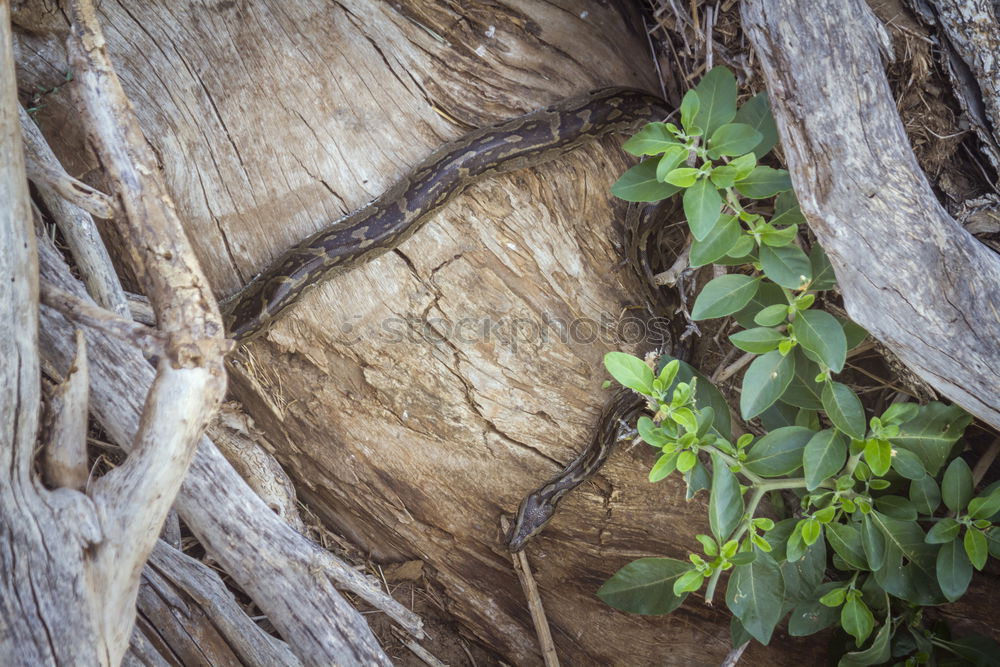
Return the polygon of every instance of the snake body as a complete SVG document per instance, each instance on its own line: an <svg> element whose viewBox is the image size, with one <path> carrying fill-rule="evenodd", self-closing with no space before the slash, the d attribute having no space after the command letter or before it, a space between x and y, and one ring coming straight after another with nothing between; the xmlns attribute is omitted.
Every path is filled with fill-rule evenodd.
<svg viewBox="0 0 1000 667"><path fill-rule="evenodd" d="M295 303L304 291L340 273L344 273L400 245L452 199L473 184L491 176L541 164L566 153L584 143L610 133L630 131L640 124L664 117L669 111L662 100L642 91L624 88L605 88L571 98L523 116L474 131L436 150L382 195L283 253L270 267L222 304L228 332L240 343L261 334L281 312ZM617 443L622 423L642 406L640 397L623 389L608 402L587 448L570 465L523 500L508 539L509 549L517 551L548 522L562 498L601 467Z"/></svg>
<svg viewBox="0 0 1000 667"><path fill-rule="evenodd" d="M637 124L664 116L668 112L662 100L642 91L622 88L605 88L567 99L552 106L488 127L478 129L436 150L378 198L286 251L266 270L221 305L231 337L241 342L261 334L278 314L299 300L304 290L358 266L400 245L446 204L471 185L491 176L541 164L568 152L579 145L609 133L631 131Z"/></svg>

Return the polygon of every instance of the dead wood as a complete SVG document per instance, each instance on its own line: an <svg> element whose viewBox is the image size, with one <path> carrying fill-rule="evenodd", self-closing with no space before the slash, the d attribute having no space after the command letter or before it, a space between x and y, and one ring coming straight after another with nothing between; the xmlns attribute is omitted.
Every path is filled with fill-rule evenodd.
<svg viewBox="0 0 1000 667"><path fill-rule="evenodd" d="M390 599L386 600L359 574L295 532L256 496L206 437L202 438L176 503L179 514L213 556L264 611L306 664L387 664L363 620L334 589L329 577L333 577L338 585L389 611L404 627L419 634L419 620ZM91 411L110 436L127 450L138 427L144 397L154 378L153 370L132 342L79 322L86 335L91 353ZM52 364L64 366L74 350L67 337L72 329L61 314L44 306L41 311L43 350ZM43 279L82 299L88 298L53 248L44 242L40 248Z"/></svg>
<svg viewBox="0 0 1000 667"><path fill-rule="evenodd" d="M912 370L943 395L992 426L1000 428L1000 379L997 362L1000 357L1000 291L1000 258L970 235L942 208L918 166L897 113L879 54L888 47L884 30L862 1L832 1L806 5L789 1L767 2L752 0L743 4L744 28L761 61L795 189L813 231L831 258L850 316L890 348Z"/></svg>
<svg viewBox="0 0 1000 667"><path fill-rule="evenodd" d="M32 218L28 205L8 3L1 3L0 12L0 201L6 202L0 214L3 275L9 276L9 288L2 292L0 336L5 364L0 366L1 422L5 425L0 447L6 476L0 501L4 540L0 551L5 625L0 637L0 653L16 664L80 663L117 664L125 653L132 630L140 573L178 488L201 430L224 392L221 330L216 313L213 333L211 320L212 296L176 289L181 285L206 285L161 187L147 166L136 171L135 161L149 156L134 148L141 137L124 104L101 120L121 91L100 51L99 34L89 25L88 74L101 69L102 81L91 81L91 130L104 159L111 167L111 183L128 214L122 218L121 235L128 238L163 327L168 352L156 373L153 391L132 444L133 454L124 464L80 492L86 479L83 445L86 425L87 371L86 347L66 331L72 351L54 366L72 378L58 392L50 435L55 438L42 462L48 479L61 486L49 491L39 483L34 467L39 411L38 264ZM123 129L131 130L131 137L114 133Z"/></svg>

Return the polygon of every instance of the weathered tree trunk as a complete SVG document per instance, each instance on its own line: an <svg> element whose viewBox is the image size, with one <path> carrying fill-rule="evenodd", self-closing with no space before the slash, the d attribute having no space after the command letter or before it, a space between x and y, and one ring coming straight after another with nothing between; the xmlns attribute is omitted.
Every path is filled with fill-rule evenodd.
<svg viewBox="0 0 1000 667"><path fill-rule="evenodd" d="M888 346L908 366L942 394L985 422L1000 429L1000 258L955 222L938 202L914 156L896 110L879 54L889 49L886 33L862 1L832 1L807 5L789 0L774 2L751 0L743 5L744 27L761 60L796 192L812 229L831 258L850 316Z"/></svg>

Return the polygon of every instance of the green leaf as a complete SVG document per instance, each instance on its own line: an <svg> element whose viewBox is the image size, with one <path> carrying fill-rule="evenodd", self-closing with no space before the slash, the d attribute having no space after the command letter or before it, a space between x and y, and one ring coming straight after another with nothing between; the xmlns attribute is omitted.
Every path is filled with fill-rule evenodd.
<svg viewBox="0 0 1000 667"><path fill-rule="evenodd" d="M876 499L876 506L879 511L888 516L904 521L912 521L917 519L917 511L914 505L907 499L900 496L892 495L885 495Z"/></svg>
<svg viewBox="0 0 1000 667"><path fill-rule="evenodd" d="M738 480L723 459L713 452L711 456L713 472L709 504L709 519L712 532L718 540L723 541L727 539L739 523L744 511L744 505Z"/></svg>
<svg viewBox="0 0 1000 667"><path fill-rule="evenodd" d="M800 348L793 351L795 359L795 374L786 392L781 396L781 401L803 409L818 410L824 408L821 398L822 384L818 384L814 380L819 371L818 366L806 357Z"/></svg>
<svg viewBox="0 0 1000 667"><path fill-rule="evenodd" d="M869 515L871 521L876 525L886 538L886 553L884 566L875 572L876 581L887 593L916 604L927 605L939 604L945 600L936 582L935 564L937 547L925 543L925 534L916 522L897 520L873 510Z"/></svg>
<svg viewBox="0 0 1000 667"><path fill-rule="evenodd" d="M683 199L683 209L693 236L697 240L704 240L712 230L721 215L722 199L717 189L707 178L701 178L684 192Z"/></svg>
<svg viewBox="0 0 1000 667"><path fill-rule="evenodd" d="M776 559L780 567L785 588L785 600L813 599L816 590L824 578L827 565L827 553L825 540L818 539L803 552L802 557L793 562L781 562ZM772 552L772 558L776 555Z"/></svg>
<svg viewBox="0 0 1000 667"><path fill-rule="evenodd" d="M918 480L923 478L926 474L923 463L917 455L910 451L902 448L897 448L892 455L892 468L904 478L912 480Z"/></svg>
<svg viewBox="0 0 1000 667"><path fill-rule="evenodd" d="M943 518L933 525L926 535L925 540L928 544L942 544L951 542L956 540L961 530L962 524L951 518Z"/></svg>
<svg viewBox="0 0 1000 667"><path fill-rule="evenodd" d="M735 567L729 581L726 594L727 605L743 626L755 639L764 644L768 643L775 627L782 615L782 606L784 598L784 585L779 566L769 554L758 549L754 561L748 564Z"/></svg>
<svg viewBox="0 0 1000 667"><path fill-rule="evenodd" d="M841 624L844 630L855 638L856 645L860 647L871 633L874 627L874 617L870 610L859 596L852 596L841 609Z"/></svg>
<svg viewBox="0 0 1000 667"><path fill-rule="evenodd" d="M679 456L676 452L663 453L652 467L648 475L649 482L654 483L660 481L670 475L676 469Z"/></svg>
<svg viewBox="0 0 1000 667"><path fill-rule="evenodd" d="M741 266L751 264L755 259L754 250L756 246L752 237L743 233L737 242L731 250L724 256L716 261L715 263L726 266Z"/></svg>
<svg viewBox="0 0 1000 667"><path fill-rule="evenodd" d="M796 246L773 247L765 245L760 248L759 256L762 268L767 277L782 287L795 290L808 283L811 279L811 266L808 258L802 250Z"/></svg>
<svg viewBox="0 0 1000 667"><path fill-rule="evenodd" d="M776 197L774 205L774 213L770 220L771 225L801 225L807 222L800 209L799 204L794 192L790 190L781 193Z"/></svg>
<svg viewBox="0 0 1000 667"><path fill-rule="evenodd" d="M766 92L761 92L743 104L737 112L735 118L735 122L747 124L759 132L762 138L753 150L757 158L763 157L774 147L778 139L777 129L770 108Z"/></svg>
<svg viewBox="0 0 1000 667"><path fill-rule="evenodd" d="M862 651L851 652L844 655L838 663L838 667L865 667L882 664L888 662L891 656L890 641L892 634L892 624L888 618L879 630L870 647Z"/></svg>
<svg viewBox="0 0 1000 667"><path fill-rule="evenodd" d="M781 192L792 189L791 180L787 171L764 166L757 166L746 178L736 182L735 189L741 194L752 199L763 199L771 197Z"/></svg>
<svg viewBox="0 0 1000 667"><path fill-rule="evenodd" d="M862 327L851 320L844 318L838 318L844 330L847 341L847 345L849 350L853 349L862 343L868 337L868 332Z"/></svg>
<svg viewBox="0 0 1000 667"><path fill-rule="evenodd" d="M781 288L770 281L761 281L757 292L744 308L733 315L742 328L749 329L755 326L754 318L761 309L774 305L782 305L787 308L787 301ZM741 238L748 239L753 244L752 238L744 234ZM783 316L781 321L785 321Z"/></svg>
<svg viewBox="0 0 1000 667"><path fill-rule="evenodd" d="M866 439L864 453L865 461L871 469L874 475L880 477L885 475L890 468L892 459L891 451L892 449L891 444L886 440L872 438L867 440Z"/></svg>
<svg viewBox="0 0 1000 667"><path fill-rule="evenodd" d="M776 247L781 247L789 245L797 236L799 226L795 225L781 229L776 228L770 224L765 224L758 231L761 242L767 246Z"/></svg>
<svg viewBox="0 0 1000 667"><path fill-rule="evenodd" d="M640 393L648 395L653 394L653 372L644 361L634 356L620 352L614 351L607 353L604 358L604 364L608 371L619 383Z"/></svg>
<svg viewBox="0 0 1000 667"><path fill-rule="evenodd" d="M704 577L702 573L696 569L691 569L683 574L674 582L673 591L674 595L683 595L698 590L704 582Z"/></svg>
<svg viewBox="0 0 1000 667"><path fill-rule="evenodd" d="M839 556L851 567L858 570L868 570L869 566L863 548L860 531L854 526L850 524L831 523L827 527L826 534L827 540Z"/></svg>
<svg viewBox="0 0 1000 667"><path fill-rule="evenodd" d="M998 512L1000 512L1000 489L996 489L990 494L971 499L968 504L968 513L974 519L988 519Z"/></svg>
<svg viewBox="0 0 1000 667"><path fill-rule="evenodd" d="M796 426L789 426L776 429L759 439L750 449L744 466L752 472L763 477L776 477L790 474L801 468L804 448L814 433L809 429Z"/></svg>
<svg viewBox="0 0 1000 667"><path fill-rule="evenodd" d="M656 178L657 159L647 159L624 173L611 189L612 194L624 200L634 202L652 202L667 199L681 189L671 184L661 182Z"/></svg>
<svg viewBox="0 0 1000 667"><path fill-rule="evenodd" d="M862 514L860 533L863 550L869 567L873 570L879 570L885 561L886 544L884 535L881 532L872 522L869 514Z"/></svg>
<svg viewBox="0 0 1000 667"><path fill-rule="evenodd" d="M954 512L962 512L973 495L973 482L971 470L962 458L958 457L953 460L946 470L941 485L942 498L946 506Z"/></svg>
<svg viewBox="0 0 1000 667"><path fill-rule="evenodd" d="M915 453L921 458L928 473L936 477L940 469L948 460L953 447L971 421L971 417L960 408L943 404L939 402L932 402L921 407L918 416L900 425L900 431L898 435L889 439L894 445L907 449Z"/></svg>
<svg viewBox="0 0 1000 667"><path fill-rule="evenodd" d="M710 477L707 469L699 460L691 470L685 473L684 477L687 487L686 496L686 500L692 500L698 491L710 488Z"/></svg>
<svg viewBox="0 0 1000 667"><path fill-rule="evenodd" d="M741 274L729 274L712 279L700 292L695 302L691 315L694 320L708 319L726 316L738 311L746 305L756 292L759 283L758 279Z"/></svg>
<svg viewBox="0 0 1000 667"><path fill-rule="evenodd" d="M751 153L735 158L729 162L727 166L731 167L735 170L734 179L741 180L747 177L753 170L756 166L757 161L755 155Z"/></svg>
<svg viewBox="0 0 1000 667"><path fill-rule="evenodd" d="M682 99L680 109L682 126L689 131L695 127L704 127L698 125L696 119L700 106L700 101L699 96L696 90L688 90Z"/></svg>
<svg viewBox="0 0 1000 667"><path fill-rule="evenodd" d="M919 480L915 480L910 484L909 497L921 514L932 515L940 504L941 500L941 493L937 483L934 478L929 475L926 475Z"/></svg>
<svg viewBox="0 0 1000 667"><path fill-rule="evenodd" d="M670 132L664 123L654 122L646 125L622 145L623 150L635 156L657 155L671 148L684 146Z"/></svg>
<svg viewBox="0 0 1000 667"><path fill-rule="evenodd" d="M681 473L686 473L692 469L698 462L697 456L693 451L688 450L682 452L678 455L677 468Z"/></svg>
<svg viewBox="0 0 1000 667"><path fill-rule="evenodd" d="M671 419L676 423L684 427L686 432L695 433L698 429L697 419L692 411L688 408L676 408L671 415Z"/></svg>
<svg viewBox="0 0 1000 667"><path fill-rule="evenodd" d="M987 529L984 534L985 534L987 540L988 550L991 556L1000 559L1000 527L994 527Z"/></svg>
<svg viewBox="0 0 1000 667"><path fill-rule="evenodd" d="M685 362L677 360L669 355L662 355L658 363L658 368L666 368L668 364L678 361L677 372L668 389L668 393L672 392L676 385L681 382L689 384L696 378L695 389L693 396L697 406L701 408L711 407L714 413L713 427L717 434L724 438L729 439L731 435L731 423L728 404L722 395L709 379Z"/></svg>
<svg viewBox="0 0 1000 667"><path fill-rule="evenodd" d="M802 524L801 534L803 542L808 546L813 546L822 534L822 525L817 521L813 519L808 519L801 522Z"/></svg>
<svg viewBox="0 0 1000 667"><path fill-rule="evenodd" d="M836 427L851 437L859 440L864 439L866 431L866 423L864 411L861 402L852 390L845 385L837 382L827 382L823 388L821 396L822 405L828 416Z"/></svg>
<svg viewBox="0 0 1000 667"><path fill-rule="evenodd" d="M695 239L691 245L689 256L691 267L695 268L713 263L730 252L736 245L742 235L741 227L736 217L731 215L721 215L702 240Z"/></svg>
<svg viewBox="0 0 1000 667"><path fill-rule="evenodd" d="M732 334L729 338L733 345L744 351L756 354L763 354L776 349L779 342L785 338L784 334L771 327L757 327Z"/></svg>
<svg viewBox="0 0 1000 667"><path fill-rule="evenodd" d="M786 390L794 373L794 359L791 355L783 356L775 349L754 360L744 374L740 399L740 409L743 419L749 419L759 414L774 403Z"/></svg>
<svg viewBox="0 0 1000 667"><path fill-rule="evenodd" d="M805 426L801 424L796 424L797 409L779 401L773 404L760 414L758 417L765 431L772 431L782 427L791 426Z"/></svg>
<svg viewBox="0 0 1000 667"><path fill-rule="evenodd" d="M708 143L708 156L713 159L717 159L723 156L739 156L751 152L760 142L763 138L759 132L749 125L740 123L731 123L721 126L713 132Z"/></svg>
<svg viewBox="0 0 1000 667"><path fill-rule="evenodd" d="M673 583L691 567L688 563L670 558L641 558L623 567L604 584L597 592L598 597L608 605L625 612L647 615L657 615L669 613L681 605L686 596L676 596L673 592Z"/></svg>
<svg viewBox="0 0 1000 667"><path fill-rule="evenodd" d="M643 441L652 446L659 448L666 444L672 440L664 431L658 428L652 420L647 416L644 415L639 417L636 426L638 432Z"/></svg>
<svg viewBox="0 0 1000 667"><path fill-rule="evenodd" d="M832 429L825 429L814 434L806 444L803 454L803 464L807 490L811 491L817 488L820 483L839 472L843 467L847 458L847 438L841 433Z"/></svg>
<svg viewBox="0 0 1000 667"><path fill-rule="evenodd" d="M813 280L808 289L819 291L827 290L833 288L837 283L833 268L826 254L822 248L818 243L814 243L811 249L809 258L811 263Z"/></svg>
<svg viewBox="0 0 1000 667"><path fill-rule="evenodd" d="M723 190L732 186L738 174L738 170L734 167L730 165L721 165L713 168L709 176L712 182L718 189Z"/></svg>
<svg viewBox="0 0 1000 667"><path fill-rule="evenodd" d="M794 425L802 426L808 428L813 431L818 431L822 429L822 426L820 422L818 412L813 410L807 410L799 409L796 416Z"/></svg>
<svg viewBox="0 0 1000 667"><path fill-rule="evenodd" d="M995 667L998 663L997 657L1000 653L1000 644L990 638L979 635L975 635L953 641L948 641L936 636L932 639L935 646L941 647L962 658L969 664L979 667ZM941 660L937 664L944 665L945 661Z"/></svg>
<svg viewBox="0 0 1000 667"><path fill-rule="evenodd" d="M665 182L667 175L671 173L681 164L686 160L689 152L685 146L682 145L668 148L658 160L656 170L656 177L658 181Z"/></svg>
<svg viewBox="0 0 1000 667"><path fill-rule="evenodd" d="M919 414L920 408L919 404L908 402L893 403L885 410L880 419L883 424L900 424L911 420Z"/></svg>
<svg viewBox="0 0 1000 667"><path fill-rule="evenodd" d="M963 539L964 550L972 564L977 570L982 570L986 563L989 554L987 540L983 532L975 528L967 527Z"/></svg>
<svg viewBox="0 0 1000 667"><path fill-rule="evenodd" d="M788 624L788 631L790 635L799 637L812 635L830 626L838 621L840 614L839 605L833 608L821 604L817 599L812 600L802 600L793 607ZM838 582L830 582L817 590L817 594L824 595L825 589L839 586Z"/></svg>
<svg viewBox="0 0 1000 667"><path fill-rule="evenodd" d="M736 101L737 87L734 75L727 68L719 66L714 68L704 76L695 89L700 100L700 106L694 118L694 123L697 127L702 128L707 136L711 136L717 128L733 120L736 114Z"/></svg>
<svg viewBox="0 0 1000 667"><path fill-rule="evenodd" d="M847 343L843 328L834 316L823 310L807 310L798 314L794 324L794 331L799 344L816 354L822 362L837 374L842 371L846 359ZM762 250L762 261L764 253Z"/></svg>
<svg viewBox="0 0 1000 667"><path fill-rule="evenodd" d="M658 166L657 171L657 179L679 188L688 188L695 184L701 172L699 169L688 167L679 167L665 173Z"/></svg>
<svg viewBox="0 0 1000 667"><path fill-rule="evenodd" d="M823 606L830 607L835 607L839 608L845 602L846 598L847 589L840 587L836 587L818 599Z"/></svg>
<svg viewBox="0 0 1000 667"><path fill-rule="evenodd" d="M764 308L754 316L754 323L764 326L773 327L778 325L784 323L788 316L788 306L785 304L774 304Z"/></svg>
<svg viewBox="0 0 1000 667"><path fill-rule="evenodd" d="M966 591L973 575L973 568L962 545L959 541L955 540L945 543L939 550L936 561L936 567L937 579L941 589L947 599L953 602L960 598Z"/></svg>

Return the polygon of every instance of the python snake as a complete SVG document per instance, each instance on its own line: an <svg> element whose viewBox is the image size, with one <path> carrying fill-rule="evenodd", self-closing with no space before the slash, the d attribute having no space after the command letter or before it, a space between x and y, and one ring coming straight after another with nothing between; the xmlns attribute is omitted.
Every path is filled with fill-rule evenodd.
<svg viewBox="0 0 1000 667"><path fill-rule="evenodd" d="M562 155L584 143L611 133L632 131L639 124L664 118L670 111L663 101L643 91L623 88L605 88L571 98L523 116L474 131L436 150L379 197L286 251L269 268L221 304L228 332L240 343L261 334L280 313L298 301L304 291L340 273L344 273L400 245L452 199L477 182L494 175L542 164ZM601 421L587 448L570 466L523 500L507 543L516 552L547 523L560 499L599 469L618 440L621 423L642 406L638 396L621 390L606 405Z"/></svg>

